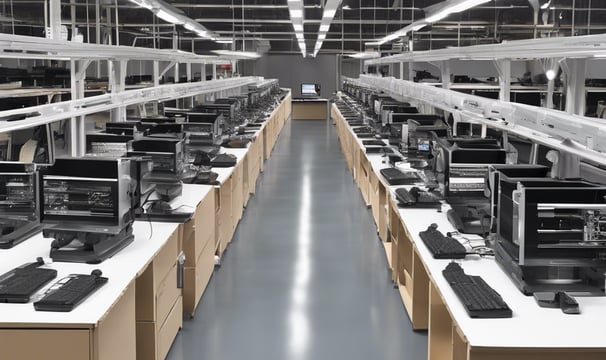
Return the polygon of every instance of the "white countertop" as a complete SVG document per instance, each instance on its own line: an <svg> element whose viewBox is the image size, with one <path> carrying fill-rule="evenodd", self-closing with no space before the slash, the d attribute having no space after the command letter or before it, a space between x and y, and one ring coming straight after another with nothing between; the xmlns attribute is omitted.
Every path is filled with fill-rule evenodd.
<svg viewBox="0 0 606 360"><path fill-rule="evenodd" d="M70 274L77 273L89 274L93 269L100 269L104 277L108 277L109 281L72 311L67 313L61 312L36 312L31 301L25 304L0 304L0 327L16 324L20 326L42 326L48 324L55 324L82 327L93 326L99 322L121 296L131 282L137 278L160 250L179 224L152 222L141 220L134 223L135 240L111 258L96 265L55 262L43 266L58 270L58 276L36 294L41 294L56 281ZM22 264L35 261L37 257L43 257L46 261L50 261L49 255L51 239L43 238L42 234L38 234L10 249L0 251L0 275ZM172 208L180 208L184 211L193 211L214 186L208 185L184 184L181 196L171 202ZM234 154L240 162L248 152L248 148L236 149L223 148L222 152ZM233 173L234 168L213 168L219 175L219 181L223 182ZM255 135L263 131L267 121L257 131ZM268 119L276 113L274 109Z"/></svg>
<svg viewBox="0 0 606 360"><path fill-rule="evenodd" d="M58 276L37 293L40 294L57 280L74 273L83 273L88 274L95 269L100 269L104 277L108 277L109 281L70 312L45 312L35 311L32 301L25 304L0 304L0 326L10 324L29 324L33 326L40 324L94 325L98 323L120 297L127 287L145 268L166 242L179 224L141 222L137 221L134 225L135 240L111 258L95 265L57 262L43 266L58 270ZM8 250L0 250L0 273L4 273L25 263L35 261L37 257L49 258L50 244L52 239L43 238L41 233Z"/></svg>
<svg viewBox="0 0 606 360"><path fill-rule="evenodd" d="M479 275L495 290L500 294L513 312L513 317L504 319L471 319L458 298L444 278L441 272L451 260L435 260L418 235L422 231L426 230L431 223L436 223L442 233L455 230L446 217L449 206L443 204L441 214L435 209L399 209L399 213L412 237L413 241L430 277L443 297L452 316L471 346L476 347L539 348L606 348L606 323L600 320L606 318L606 297L576 297L581 313L580 315L566 315L559 309L549 309L539 307L532 296L524 296L503 271L492 257L484 257L469 255L463 260L457 260L468 275ZM393 191L400 186L389 186L379 173L380 169L390 166L384 163L381 154L365 154L378 178L390 189L391 196L395 198ZM359 138L357 143L364 148ZM350 126L351 133L355 136Z"/></svg>

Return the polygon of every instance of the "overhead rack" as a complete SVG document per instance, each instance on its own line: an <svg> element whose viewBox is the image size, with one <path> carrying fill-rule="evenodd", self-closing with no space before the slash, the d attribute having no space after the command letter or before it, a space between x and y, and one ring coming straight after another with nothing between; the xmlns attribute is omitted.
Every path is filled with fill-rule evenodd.
<svg viewBox="0 0 606 360"><path fill-rule="evenodd" d="M346 83L384 93L397 99L411 99L451 113L456 121L477 123L487 127L495 128L580 157L601 165L606 165L606 123L598 119L569 114L561 111L491 99L462 93L425 84L404 80L399 80L392 77L380 77L368 75L361 75L359 79L343 78Z"/></svg>

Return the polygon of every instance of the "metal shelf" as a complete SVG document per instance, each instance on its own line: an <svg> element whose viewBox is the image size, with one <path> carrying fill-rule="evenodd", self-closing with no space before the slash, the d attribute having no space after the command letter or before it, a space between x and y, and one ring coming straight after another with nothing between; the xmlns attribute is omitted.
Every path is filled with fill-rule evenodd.
<svg viewBox="0 0 606 360"><path fill-rule="evenodd" d="M35 59L74 60L135 60L164 61L182 63L213 64L231 64L232 60L214 56L199 55L177 50L108 45L102 45L55 40L38 37L23 36L6 34L0 34L0 58Z"/></svg>
<svg viewBox="0 0 606 360"><path fill-rule="evenodd" d="M457 47L426 51L411 52L374 59L364 61L365 66L406 62L429 62L451 60L525 60L547 58L585 58L606 57L606 34L593 35L569 37L543 38L505 42L498 44L477 45L464 47Z"/></svg>
<svg viewBox="0 0 606 360"><path fill-rule="evenodd" d="M490 99L414 82L392 78L384 78L366 75L361 75L359 79L345 78L344 82L384 93L397 99L412 99L417 101L451 113L456 121L477 123L487 127L496 128L550 147L573 154L601 165L606 165L606 123L598 119L569 114L564 112L522 104Z"/></svg>
<svg viewBox="0 0 606 360"><path fill-rule="evenodd" d="M256 77L241 77L226 79L214 80L180 84L164 85L95 96L74 100L31 107L4 111L0 111L0 118L17 115L30 115L26 119L15 121L0 121L0 132L12 131L54 122L60 120L79 117L95 113L145 102L161 101L204 94L226 92L232 90L237 93L241 87L261 83L267 80Z"/></svg>

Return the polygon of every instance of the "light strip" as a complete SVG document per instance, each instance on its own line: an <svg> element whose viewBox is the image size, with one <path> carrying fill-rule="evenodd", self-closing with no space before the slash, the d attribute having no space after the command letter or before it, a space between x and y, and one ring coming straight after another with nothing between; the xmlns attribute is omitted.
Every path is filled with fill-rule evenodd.
<svg viewBox="0 0 606 360"><path fill-rule="evenodd" d="M170 13L162 9L159 9L155 11L156 16L161 19L169 23L176 24L184 24L185 22L177 16Z"/></svg>
<svg viewBox="0 0 606 360"><path fill-rule="evenodd" d="M261 57L261 55L255 52L238 51L224 50L213 50L213 52L220 55L232 57L237 58L256 59Z"/></svg>
<svg viewBox="0 0 606 360"><path fill-rule="evenodd" d="M295 35L299 49L303 57L306 57L306 46L304 34L304 13L303 0L288 0L288 6L290 17L291 22L292 22Z"/></svg>
<svg viewBox="0 0 606 360"><path fill-rule="evenodd" d="M327 0L325 4L322 18L318 33L318 36L314 47L314 51L312 56L315 57L321 48L323 43L330 28L331 23L335 15L337 10L341 4L341 0Z"/></svg>
<svg viewBox="0 0 606 360"><path fill-rule="evenodd" d="M129 0L133 3L137 5L146 9L151 10L152 8L151 4L150 4L145 0Z"/></svg>
<svg viewBox="0 0 606 360"><path fill-rule="evenodd" d="M143 8L150 10L159 18L169 23L183 25L185 29L195 34L199 37L214 40L218 37L218 35L210 31L196 21L184 15L181 11L166 3L156 0L128 0L131 2Z"/></svg>
<svg viewBox="0 0 606 360"><path fill-rule="evenodd" d="M458 13L488 2L492 0L447 0L425 9L426 13L430 13L426 18L416 21L397 31L389 34L380 39L373 41L373 43L377 43L380 45L394 40L412 31L417 31L429 24L439 21L454 13Z"/></svg>
<svg viewBox="0 0 606 360"><path fill-rule="evenodd" d="M380 57L380 55L378 52L374 51L370 51L368 52L360 52L352 54L346 55L349 57L360 59L367 59Z"/></svg>

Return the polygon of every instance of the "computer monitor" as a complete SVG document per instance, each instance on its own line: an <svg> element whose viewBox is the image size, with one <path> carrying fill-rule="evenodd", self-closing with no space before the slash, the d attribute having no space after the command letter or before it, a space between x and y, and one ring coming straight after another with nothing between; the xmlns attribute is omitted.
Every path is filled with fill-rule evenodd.
<svg viewBox="0 0 606 360"><path fill-rule="evenodd" d="M507 160L507 152L503 149L489 141L484 144L475 142L467 143L466 139L455 139L435 138L436 147L434 150L434 172L443 174L444 190L444 195L446 199L461 198L487 198L485 192L489 166L493 164L505 164Z"/></svg>
<svg viewBox="0 0 606 360"><path fill-rule="evenodd" d="M55 164L41 173L40 178L41 200L40 211L41 221L44 226L43 236L56 239L51 244L51 258L56 261L98 263L112 256L133 241L132 225L135 215L131 198L134 194L136 179L135 168L130 159L84 158L57 158Z"/></svg>
<svg viewBox="0 0 606 360"><path fill-rule="evenodd" d="M121 135L102 133L90 133L86 135L86 153L90 155L112 157L120 157L126 155L128 148L127 143L133 139L133 135Z"/></svg>
<svg viewBox="0 0 606 360"><path fill-rule="evenodd" d="M606 260L603 255L606 250L606 218L604 200L606 196L606 187L598 186L585 181L570 181L551 179L508 179L501 177L499 185L499 204L497 228L496 261L522 293L567 291L573 294L596 295L604 295Z"/></svg>
<svg viewBox="0 0 606 360"><path fill-rule="evenodd" d="M450 133L449 127L440 119L429 118L427 119L416 118L407 120L408 126L408 149L409 153L414 153L426 157L430 154L431 148L431 140L435 137L447 137Z"/></svg>
<svg viewBox="0 0 606 360"><path fill-rule="evenodd" d="M301 95L304 96L320 96L320 86L319 84L307 83L302 83L301 86Z"/></svg>
<svg viewBox="0 0 606 360"><path fill-rule="evenodd" d="M181 173L183 166L183 140L156 138L144 138L137 140L131 141L130 145L132 150L127 153L128 156L151 156L153 164L153 172L168 173L178 175Z"/></svg>
<svg viewBox="0 0 606 360"><path fill-rule="evenodd" d="M131 121L117 122L107 122L105 125L105 132L111 134L122 135L126 135L133 136L135 131L135 127L141 122L137 120L129 120Z"/></svg>

